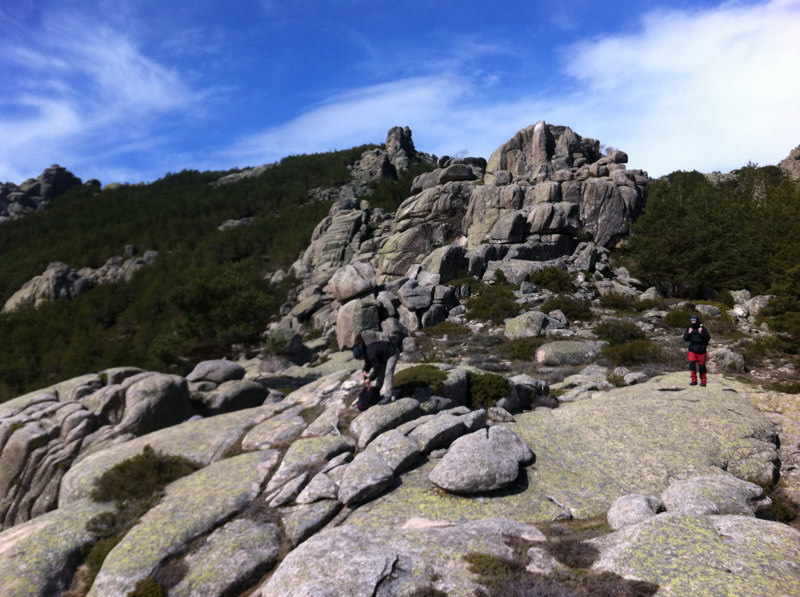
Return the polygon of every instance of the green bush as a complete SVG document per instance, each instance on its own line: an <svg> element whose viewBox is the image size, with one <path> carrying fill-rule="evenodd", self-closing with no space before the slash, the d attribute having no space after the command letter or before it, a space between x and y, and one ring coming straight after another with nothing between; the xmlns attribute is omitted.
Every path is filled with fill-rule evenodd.
<svg viewBox="0 0 800 597"><path fill-rule="evenodd" d="M151 577L147 577L137 582L133 591L127 593L127 597L165 597L166 595L165 589L156 581Z"/></svg>
<svg viewBox="0 0 800 597"><path fill-rule="evenodd" d="M726 289L718 293L716 297L716 301L720 303L725 305L728 309L733 308L735 302L731 291Z"/></svg>
<svg viewBox="0 0 800 597"><path fill-rule="evenodd" d="M615 292L599 296L599 302L602 307L622 311L632 310L636 309L637 300L634 296Z"/></svg>
<svg viewBox="0 0 800 597"><path fill-rule="evenodd" d="M112 549L120 542L122 537L118 536L113 537L105 537L96 542L91 548L84 561L85 564L91 568L94 573L99 572L105 559Z"/></svg>
<svg viewBox="0 0 800 597"><path fill-rule="evenodd" d="M689 320L692 315L699 315L692 310L684 308L675 309L669 310L664 317L664 321L667 326L673 328L688 328Z"/></svg>
<svg viewBox="0 0 800 597"><path fill-rule="evenodd" d="M566 271L560 268L553 266L548 266L541 270L531 272L529 276L529 281L534 284L551 291L556 292L569 292L573 290L573 283L572 276Z"/></svg>
<svg viewBox="0 0 800 597"><path fill-rule="evenodd" d="M486 321L490 321L496 324L502 324L505 319L517 316L520 312L521 306L516 302L512 286L505 281L505 277L501 276L502 272L498 270L498 283L491 285L481 285L466 302L467 316L471 318Z"/></svg>
<svg viewBox="0 0 800 597"><path fill-rule="evenodd" d="M639 326L632 322L617 320L606 320L597 325L595 329L595 333L599 338L608 342L613 346L620 345L635 340L642 340L646 339L646 334Z"/></svg>
<svg viewBox="0 0 800 597"><path fill-rule="evenodd" d="M665 299L661 298L651 298L647 299L642 299L638 301L634 304L634 308L638 311L645 311L653 309L665 309L667 303Z"/></svg>
<svg viewBox="0 0 800 597"><path fill-rule="evenodd" d="M662 362L665 356L660 345L652 340L641 339L614 346L606 346L601 353L615 365L620 366L631 366Z"/></svg>
<svg viewBox="0 0 800 597"><path fill-rule="evenodd" d="M498 346L497 352L502 357L514 361L528 361L533 360L536 350L550 340L544 337L536 336L538 337L522 337L510 339Z"/></svg>
<svg viewBox="0 0 800 597"><path fill-rule="evenodd" d="M401 396L412 396L417 388L430 388L434 394L440 394L444 383L447 378L447 374L436 367L432 365L419 365L404 369L395 373L394 380L394 387L399 390Z"/></svg>
<svg viewBox="0 0 800 597"><path fill-rule="evenodd" d="M792 354L800 353L800 265L788 268L777 277L771 289L773 297L762 311L761 315L771 328L778 332L784 350Z"/></svg>
<svg viewBox="0 0 800 597"><path fill-rule="evenodd" d="M555 310L561 310L569 320L574 321L578 320L587 321L592 319L591 304L588 300L581 299L577 299L569 295L561 294L549 298L541 305L540 310L545 313Z"/></svg>
<svg viewBox="0 0 800 597"><path fill-rule="evenodd" d="M502 398L508 396L510 388L510 383L505 377L492 373L484 373L468 372L468 377L467 396L468 406L472 409L488 408L494 406L497 401Z"/></svg>
<svg viewBox="0 0 800 597"><path fill-rule="evenodd" d="M150 445L146 445L140 454L114 465L96 480L90 497L97 502L121 502L144 499L160 492L170 483L199 469L201 466L184 458L155 452Z"/></svg>

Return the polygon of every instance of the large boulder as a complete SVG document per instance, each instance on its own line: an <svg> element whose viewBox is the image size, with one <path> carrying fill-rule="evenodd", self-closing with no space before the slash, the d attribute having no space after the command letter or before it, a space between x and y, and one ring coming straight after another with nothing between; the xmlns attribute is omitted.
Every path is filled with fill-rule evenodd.
<svg viewBox="0 0 800 597"><path fill-rule="evenodd" d="M218 384L233 380L240 380L244 378L245 374L245 369L239 363L223 359L200 361L186 377L188 382L209 381Z"/></svg>
<svg viewBox="0 0 800 597"><path fill-rule="evenodd" d="M419 402L411 398L402 398L384 406L371 408L363 412L351 422L350 429L357 439L357 445L359 449L363 449L377 436L406 422L419 417L422 413Z"/></svg>
<svg viewBox="0 0 800 597"><path fill-rule="evenodd" d="M205 392L196 392L193 396L193 403L203 416L213 416L218 414L256 407L263 404L268 395L268 389L258 382L246 380L231 380L221 384L215 389Z"/></svg>
<svg viewBox="0 0 800 597"><path fill-rule="evenodd" d="M340 349L349 348L355 345L357 335L367 330L377 331L381 329L380 322L380 307L378 302L371 298L350 300L338 310L336 321L336 332L337 342Z"/></svg>
<svg viewBox="0 0 800 597"><path fill-rule="evenodd" d="M548 323L548 319L546 315L539 311L527 311L519 316L505 320L505 335L510 338L535 337L542 334Z"/></svg>
<svg viewBox="0 0 800 597"><path fill-rule="evenodd" d="M527 541L542 541L544 537L536 527L505 519L488 519L453 525L444 522L422 521L416 527L404 528L377 527L369 529L350 526L340 526L324 530L302 544L285 558L271 576L253 593L253 597L299 597L303 596L348 597L365 597L378 594L395 595L472 595L481 588L479 581L469 570L469 565L462 556L470 552L506 559L513 557L513 548L509 545L511 537Z"/></svg>
<svg viewBox="0 0 800 597"><path fill-rule="evenodd" d="M142 518L109 553L89 593L93 597L115 597L132 592L138 582L150 576L171 557L185 551L191 541L208 533L216 526L240 511L254 499L264 478L278 460L278 454L272 451L243 454L211 465L170 485L160 503L145 514Z"/></svg>
<svg viewBox="0 0 800 597"><path fill-rule="evenodd" d="M326 288L333 296L336 301L345 302L369 292L375 287L375 272L373 267L368 263L359 261L345 266L337 270L330 279Z"/></svg>
<svg viewBox="0 0 800 597"><path fill-rule="evenodd" d="M432 470L429 477L432 482L446 491L463 494L478 493L496 490L511 484L519 477L520 465L528 463L533 459L533 454L527 444L507 427L498 425L490 428L480 430L455 440L445 456Z"/></svg>
<svg viewBox="0 0 800 597"><path fill-rule="evenodd" d="M82 441L96 426L96 417L78 402L72 401L60 402L54 394L42 393L28 398L18 398L0 406L0 494L4 496L0 508L0 528L7 528L52 510L57 504L60 483L66 471L80 452Z"/></svg>
<svg viewBox="0 0 800 597"><path fill-rule="evenodd" d="M656 516L608 535L588 542L599 554L591 569L597 572L609 572L628 578L636 578L658 586L658 594L679 596L698 595L725 595L739 597L750 597L756 595L800 595L800 573L796 564L800 559L800 533L788 525L742 516L704 516L670 513Z"/></svg>
<svg viewBox="0 0 800 597"><path fill-rule="evenodd" d="M53 511L0 533L0 594L4 597L48 597L61 594L68 589L73 574L81 562L80 554L96 541L96 536L87 529L87 523L95 516L112 511L111 504L98 504L88 501L75 502L70 506Z"/></svg>
<svg viewBox="0 0 800 597"><path fill-rule="evenodd" d="M668 512L687 514L727 514L747 516L754 516L756 512L767 510L771 505L771 500L765 496L763 488L753 483L739 479L727 473L718 475L709 475L674 481L661 495L661 501Z"/></svg>

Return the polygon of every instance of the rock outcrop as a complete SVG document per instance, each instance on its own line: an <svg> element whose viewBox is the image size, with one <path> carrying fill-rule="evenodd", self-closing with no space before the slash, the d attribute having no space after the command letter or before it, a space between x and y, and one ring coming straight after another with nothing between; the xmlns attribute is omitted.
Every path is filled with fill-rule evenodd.
<svg viewBox="0 0 800 597"><path fill-rule="evenodd" d="M337 201L313 233L309 247L291 269L303 282L296 305L280 324L293 329L315 328L328 335L335 327L339 346L346 346L359 331L373 331L400 342L404 336L457 315L451 311L459 305L448 281L468 275L492 281L500 269L513 284L521 283L534 271L552 265L576 274L581 271L594 276L584 282L596 292L629 292L627 281L618 281L608 262L609 251L625 234L642 209L647 175L643 171L626 169L627 155L619 150L602 156L597 140L582 138L567 127L539 123L525 129L495 151L489 161L479 157L440 157L432 170L415 178L411 193L392 216L356 200L354 191L337 190ZM352 170L358 180L392 176L393 169L419 157L410 140L410 131L396 127L387 134L386 149L367 152Z"/></svg>
<svg viewBox="0 0 800 597"><path fill-rule="evenodd" d="M55 164L44 170L36 179L29 179L19 185L10 182L0 183L0 223L7 220L17 219L25 215L45 208L55 199L74 187L82 184L81 180L63 167ZM94 179L85 183L99 189L100 184Z"/></svg>
<svg viewBox="0 0 800 597"><path fill-rule="evenodd" d="M784 170L790 180L800 183L800 145L792 150L786 158L779 163L779 167Z"/></svg>
<svg viewBox="0 0 800 597"><path fill-rule="evenodd" d="M531 273L549 266L570 272L570 297L589 300L611 294L654 298L623 267L611 268L608 254L641 209L645 173L626 169L627 156L620 150L601 155L598 142L541 122L518 133L489 158L433 158L415 151L408 128L390 129L384 148L365 153L352 171L354 181L338 189L315 189L310 197L334 199L333 207L292 269L302 281L264 337L282 356L235 362L217 359L200 362L186 377L124 367L78 377L0 405L0 516L0 595L49 595L69 590L82 556L95 545L113 544L87 594L100 597L128 594L141 583L157 584L170 595L337 596L474 594L499 581L509 594L567 594L566 580L603 584L603 594L628 594L615 586L659 594L793 594L800 589L800 532L770 520L773 504L764 491L781 481L791 496L800 496L797 451L800 417L790 399L764 413L778 398L720 374L739 369L737 351L726 345L710 351L708 388L688 387L686 372L670 373L651 367L608 369L596 324L541 305L556 293L532 283ZM199 469L168 485L139 517L109 541L107 525L122 515L119 504L95 504L93 488L107 472L146 451L190 459ZM404 344L398 373L422 360L441 383L411 389L390 403L359 412L355 407L362 363L345 350L359 333ZM504 277L520 287L512 294L522 314L497 324L468 320L465 314L470 284L450 282L466 276L490 284ZM370 207L362 193L369 181L398 175L416 161L431 164L394 215ZM676 350L663 306L629 317L666 350ZM747 331L760 330L755 315L768 299L736 290L729 321ZM501 345L519 338L534 340L522 365L499 357ZM413 332L446 321L441 363L432 363L433 339ZM668 308L690 307L712 321L721 314L715 305L680 303ZM489 370L502 372L490 398L477 387ZM598 321L615 317L597 300L590 309ZM301 332L319 330L323 337L303 343ZM590 534L578 532L584 519L592 520Z"/></svg>
<svg viewBox="0 0 800 597"><path fill-rule="evenodd" d="M90 290L98 285L129 280L141 267L154 264L159 254L155 251L147 251L140 256L136 248L131 245L125 247L125 255L111 257L100 268L85 267L77 270L63 263L57 262L50 263L43 273L28 281L5 302L2 312L8 312L31 306L37 306L43 301L74 298Z"/></svg>

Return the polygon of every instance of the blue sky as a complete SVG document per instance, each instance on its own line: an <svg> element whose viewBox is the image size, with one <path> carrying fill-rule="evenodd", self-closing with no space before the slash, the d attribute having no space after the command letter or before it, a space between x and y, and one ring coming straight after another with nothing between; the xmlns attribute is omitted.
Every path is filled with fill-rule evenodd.
<svg viewBox="0 0 800 597"><path fill-rule="evenodd" d="M432 154L487 156L520 129L543 119L629 153L629 165L657 176L676 170L727 171L749 163L775 164L800 142L800 0L687 1L683 0L538 0L493 2L469 0L0 0L0 181L21 182L57 162L83 179L98 178L104 183L150 181L181 169L221 170L273 162L286 155L327 151L383 140L392 125L411 126L416 148Z"/></svg>

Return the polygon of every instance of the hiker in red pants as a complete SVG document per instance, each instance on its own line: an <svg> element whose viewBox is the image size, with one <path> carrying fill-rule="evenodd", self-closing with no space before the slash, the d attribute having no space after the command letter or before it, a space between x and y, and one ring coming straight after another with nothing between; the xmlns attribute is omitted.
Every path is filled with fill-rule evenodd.
<svg viewBox="0 0 800 597"><path fill-rule="evenodd" d="M690 318L690 325L683 335L683 340L689 342L688 349L688 357L691 380L690 385L697 385L699 372L701 386L706 386L707 382L706 355L706 349L710 339L709 333L697 316L693 315Z"/></svg>

